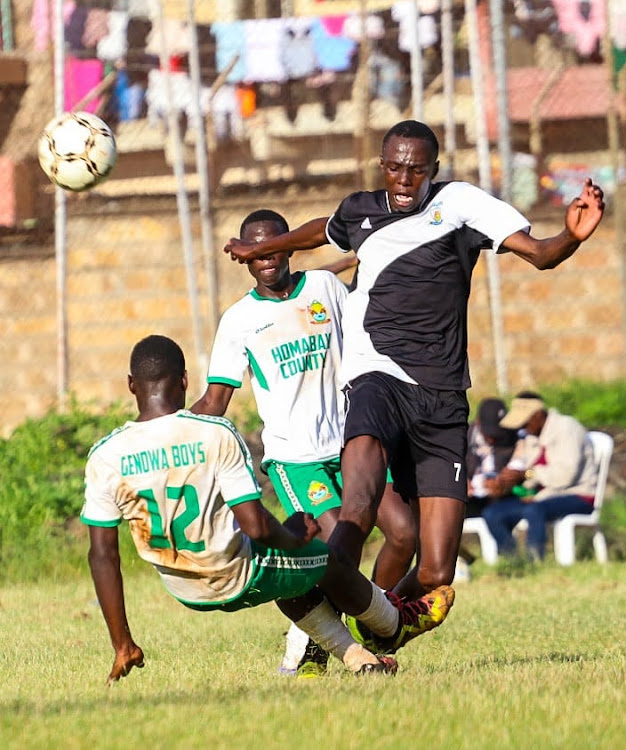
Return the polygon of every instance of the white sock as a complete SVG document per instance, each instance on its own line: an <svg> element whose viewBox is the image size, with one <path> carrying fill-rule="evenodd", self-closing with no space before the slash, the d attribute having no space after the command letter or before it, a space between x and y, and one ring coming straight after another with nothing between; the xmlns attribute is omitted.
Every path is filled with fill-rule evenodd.
<svg viewBox="0 0 626 750"><path fill-rule="evenodd" d="M399 612L386 597L382 589L372 583L372 599L369 606L366 611L355 617L375 633L383 637L389 637L394 635L398 629L399 621Z"/></svg>
<svg viewBox="0 0 626 750"><path fill-rule="evenodd" d="M297 621L297 626L308 634L308 636L320 646L342 661L352 671L357 671L365 664L370 663L374 664L378 663L378 659L366 649L355 642L351 635L326 599L304 617Z"/></svg>
<svg viewBox="0 0 626 750"><path fill-rule="evenodd" d="M296 624L292 622L286 636L286 642L285 653L281 665L282 669L297 669L302 658L309 640L308 634L299 628Z"/></svg>

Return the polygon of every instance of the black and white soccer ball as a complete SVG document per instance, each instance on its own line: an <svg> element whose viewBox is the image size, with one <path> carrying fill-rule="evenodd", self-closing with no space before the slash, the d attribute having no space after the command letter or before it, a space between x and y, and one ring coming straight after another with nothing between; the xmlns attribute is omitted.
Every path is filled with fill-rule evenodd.
<svg viewBox="0 0 626 750"><path fill-rule="evenodd" d="M39 140L38 147L39 162L44 172L55 185L67 190L78 192L90 189L107 177L115 165L117 154L115 139L111 130L105 122L94 114L79 111L65 113L52 119L46 126Z"/></svg>

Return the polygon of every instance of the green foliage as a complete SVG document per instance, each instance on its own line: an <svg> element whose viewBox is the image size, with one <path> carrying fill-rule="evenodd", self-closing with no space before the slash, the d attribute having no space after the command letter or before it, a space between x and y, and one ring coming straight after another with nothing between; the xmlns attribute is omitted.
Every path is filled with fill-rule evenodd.
<svg viewBox="0 0 626 750"><path fill-rule="evenodd" d="M0 466L2 473L0 488L0 581L34 580L42 576L69 577L84 566L87 530L76 520L83 502L84 467L89 449L98 440L133 416L120 405L113 405L103 414L73 402L67 413L50 412L40 419L28 419L7 439L0 439ZM581 381L570 381L558 387L548 386L540 389L548 404L576 417L591 429L626 425L626 382L600 384ZM611 560L626 560L626 501L622 498L609 498L602 510ZM262 452L259 436L261 425L252 399L243 402L233 419L253 451L257 466ZM259 473L266 505L282 520L284 513L267 478ZM591 538L581 534L577 536L579 558L592 558ZM501 577L517 577L531 571L513 567L497 571ZM380 534L372 536L373 543L380 541ZM131 548L130 540L123 536L123 541Z"/></svg>
<svg viewBox="0 0 626 750"><path fill-rule="evenodd" d="M604 502L601 511L601 522L607 541L610 559L622 561L626 561L626 497L614 497Z"/></svg>
<svg viewBox="0 0 626 750"><path fill-rule="evenodd" d="M94 414L74 402L66 415L51 411L39 420L29 419L19 426L9 438L0 440L0 466L2 470L2 482L0 488L0 561L5 572L8 565L16 569L29 569L28 561L35 550L38 566L54 549L68 547L68 522L79 515L83 500L84 468L89 448L99 439L131 417L118 406L112 406L105 414Z"/></svg>
<svg viewBox="0 0 626 750"><path fill-rule="evenodd" d="M626 427L626 380L602 383L580 379L573 379L556 384L533 385L530 389L540 393L549 407L555 408L562 413L573 416L589 429L604 429L612 427ZM475 394L470 391L471 418L474 418L479 400L489 394ZM515 394L510 394L509 398L503 399L509 402Z"/></svg>
<svg viewBox="0 0 626 750"><path fill-rule="evenodd" d="M544 385L537 389L541 394L548 405L555 408L562 413L576 417L584 425L590 429L600 429L608 427L626 427L626 381L622 380L609 383L600 383L576 379L555 385Z"/></svg>
<svg viewBox="0 0 626 750"><path fill-rule="evenodd" d="M258 433L262 430L263 424L261 419L257 411L255 403L252 399L248 399L241 404L239 409L237 415L232 417L232 421L243 435L249 435L253 433Z"/></svg>

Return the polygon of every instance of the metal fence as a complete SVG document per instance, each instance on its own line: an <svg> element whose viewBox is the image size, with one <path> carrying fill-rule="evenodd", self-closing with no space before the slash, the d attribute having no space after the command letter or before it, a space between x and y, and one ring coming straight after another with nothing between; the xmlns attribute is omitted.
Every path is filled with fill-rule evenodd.
<svg viewBox="0 0 626 750"><path fill-rule="evenodd" d="M418 0L317 0L207 2L203 0L28 0L18 3L1 3L0 102L0 326L3 350L0 400L5 432L27 415L64 403L71 393L103 403L122 396L129 349L137 338L158 329L183 343L200 386L218 315L250 286L248 275L220 252L249 210L266 205L282 212L292 225L330 213L348 191L378 186L377 157L383 133L397 121L408 118L424 120L436 131L442 147L440 177L470 180L511 202L532 218L537 236L560 231L564 207L590 175L606 190L608 213L596 234L571 260L552 273L540 274L513 257L482 258L475 272L470 311L470 354L476 392L486 395L576 376L606 380L624 377L626 354L626 231L624 227L626 88L626 4L620 0ZM53 113L78 108L96 112L115 129L119 159L111 178L86 194L55 193L36 163L37 138ZM297 261L311 268L335 257L327 249Z"/></svg>

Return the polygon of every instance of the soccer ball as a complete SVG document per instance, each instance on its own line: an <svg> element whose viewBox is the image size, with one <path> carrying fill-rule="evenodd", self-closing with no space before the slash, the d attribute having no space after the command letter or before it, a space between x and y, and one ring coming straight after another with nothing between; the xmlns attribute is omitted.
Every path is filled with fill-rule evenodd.
<svg viewBox="0 0 626 750"><path fill-rule="evenodd" d="M53 183L64 189L77 192L86 190L93 187L107 177L115 164L117 152L114 136L108 125L98 117L88 112L66 112L48 123L39 139L38 148L39 163L45 173Z"/></svg>

